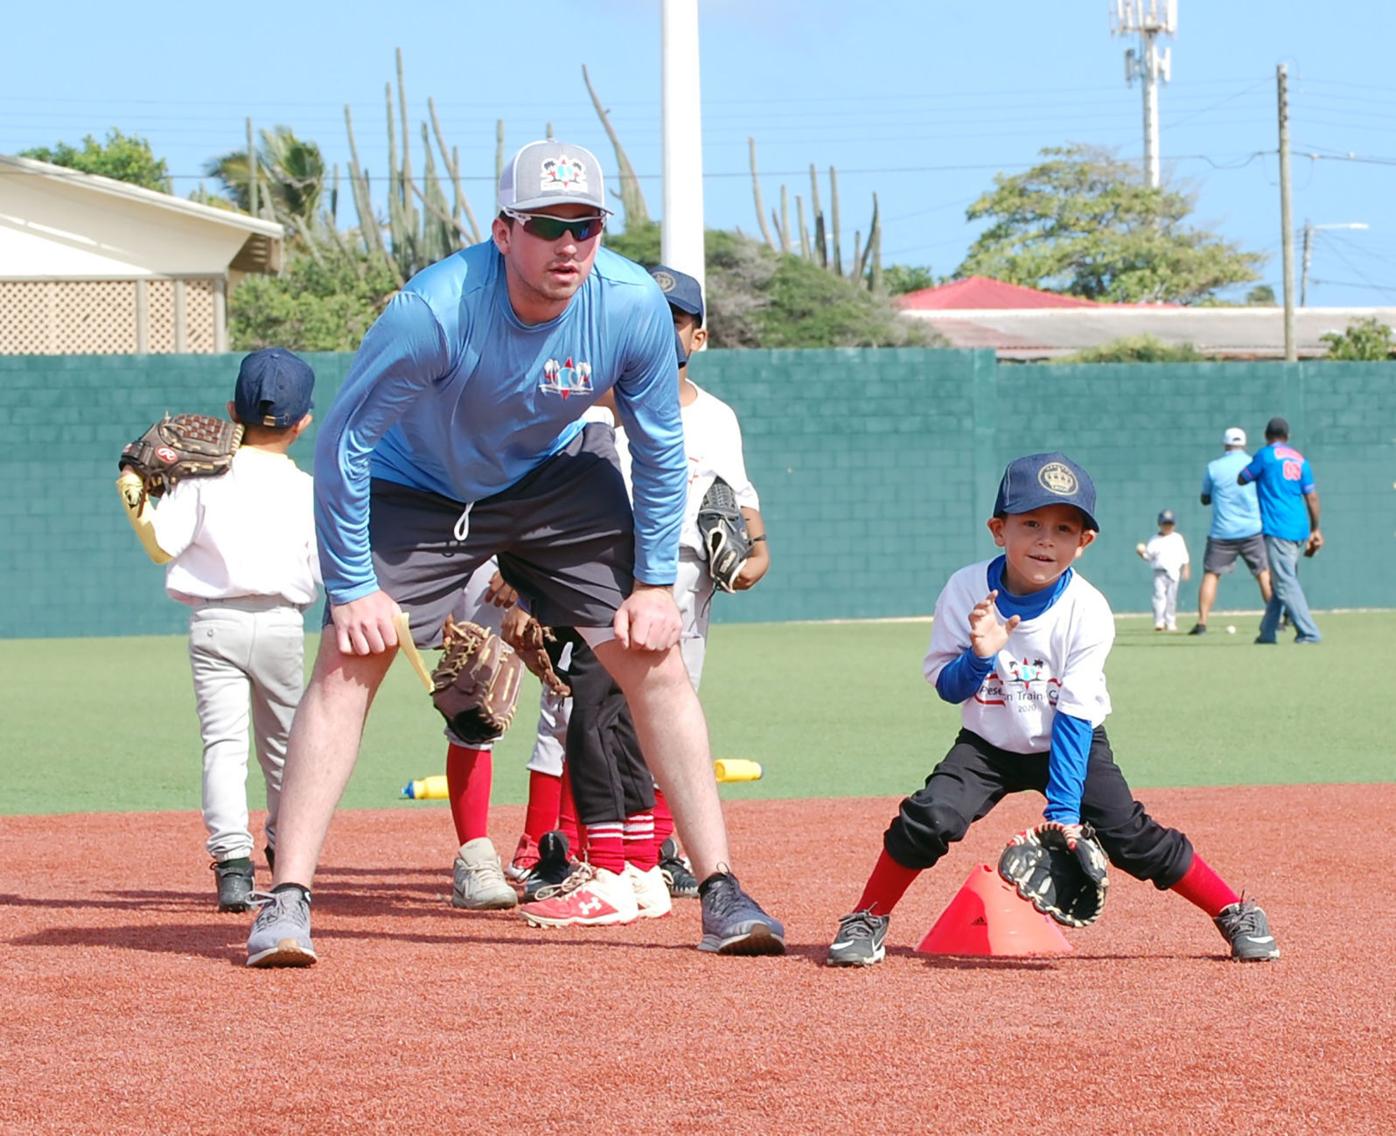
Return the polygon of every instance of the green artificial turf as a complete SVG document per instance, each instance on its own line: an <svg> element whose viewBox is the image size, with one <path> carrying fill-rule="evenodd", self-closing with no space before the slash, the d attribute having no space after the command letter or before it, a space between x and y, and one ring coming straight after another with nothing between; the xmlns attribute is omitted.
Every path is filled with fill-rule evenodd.
<svg viewBox="0 0 1396 1136"><path fill-rule="evenodd" d="M1252 645L1257 616L1215 615L1207 637L1155 634L1147 618L1123 617L1107 671L1114 711L1107 724L1119 763L1135 787L1396 780L1396 752L1382 712L1396 655L1396 612L1320 614L1325 643L1314 647ZM919 673L930 625L924 622L714 626L702 689L716 757L753 758L765 767L762 781L725 786L728 798L905 794L920 785L958 727L958 710L939 701ZM183 637L0 640L0 674L5 706L0 735L0 814L199 808L200 747ZM445 748L439 719L404 662L398 662L377 698L344 804L353 808L393 806L405 781L442 771ZM530 681L512 730L496 749L495 801L516 804L525 798L537 689ZM253 760L253 803L260 801L260 778ZM403 807L434 808L434 803L402 802Z"/></svg>

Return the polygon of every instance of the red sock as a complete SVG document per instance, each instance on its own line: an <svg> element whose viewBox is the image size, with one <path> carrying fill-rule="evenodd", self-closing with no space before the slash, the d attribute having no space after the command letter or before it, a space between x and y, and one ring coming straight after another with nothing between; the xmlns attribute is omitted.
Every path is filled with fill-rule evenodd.
<svg viewBox="0 0 1396 1136"><path fill-rule="evenodd" d="M625 864L624 821L610 821L587 825L587 858L593 868L606 870L616 874L623 873Z"/></svg>
<svg viewBox="0 0 1396 1136"><path fill-rule="evenodd" d="M559 805L558 827L566 838L573 858L583 859L586 848L586 832L578 819L572 788L570 773L564 763Z"/></svg>
<svg viewBox="0 0 1396 1136"><path fill-rule="evenodd" d="M628 815L625 819L623 833L625 860L643 872L648 871L658 865L658 846L655 842L655 821L652 813L647 811Z"/></svg>
<svg viewBox="0 0 1396 1136"><path fill-rule="evenodd" d="M653 809L655 845L656 849L673 835L675 826L674 820L666 799L662 791L656 786L655 791L655 804Z"/></svg>
<svg viewBox="0 0 1396 1136"><path fill-rule="evenodd" d="M450 807L458 841L462 844L488 835L487 823L492 781L492 753L490 749L477 749L451 743L448 749L446 760L446 774Z"/></svg>
<svg viewBox="0 0 1396 1136"><path fill-rule="evenodd" d="M536 843L547 832L557 829L559 817L563 780L561 776L530 770L528 799L523 832Z"/></svg>
<svg viewBox="0 0 1396 1136"><path fill-rule="evenodd" d="M892 858L884 848L858 902L856 910L866 910L876 915L889 915L921 870L903 866Z"/></svg>
<svg viewBox="0 0 1396 1136"><path fill-rule="evenodd" d="M1219 915L1223 908L1239 901L1240 896L1195 852L1192 862L1185 874L1171 889L1214 918Z"/></svg>

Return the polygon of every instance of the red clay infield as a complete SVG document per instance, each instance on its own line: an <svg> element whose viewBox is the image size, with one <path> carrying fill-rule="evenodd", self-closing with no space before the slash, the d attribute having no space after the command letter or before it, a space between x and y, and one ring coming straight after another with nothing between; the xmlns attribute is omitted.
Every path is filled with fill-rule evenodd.
<svg viewBox="0 0 1396 1136"><path fill-rule="evenodd" d="M1143 1133L1379 1133L1396 1129L1396 1008L1389 850L1396 784L1156 791L1142 794L1155 815L1186 830L1207 859L1266 906L1284 952L1277 964L1232 965L1211 922L1182 900L1114 873L1106 915L1096 927L1068 933L1076 953L1048 960L928 959L910 951L977 862L993 860L1004 837L1036 815L1031 799L1008 801L914 888L893 919L887 962L866 972L822 967L825 945L876 855L894 800L731 802L726 806L744 882L789 928L790 955L776 959L719 958L697 953L697 902L660 921L592 931L533 931L513 913L459 914L446 904L452 843L445 810L349 812L337 816L318 883L315 936L322 962L308 971L247 971L241 963L249 917L214 913L197 816L172 814L5 818L0 834L0 956L5 980L0 1028L0 1130L7 1132L627 1132L836 1131L986 1133L1029 1129ZM495 843L511 849L522 811L497 809Z"/></svg>

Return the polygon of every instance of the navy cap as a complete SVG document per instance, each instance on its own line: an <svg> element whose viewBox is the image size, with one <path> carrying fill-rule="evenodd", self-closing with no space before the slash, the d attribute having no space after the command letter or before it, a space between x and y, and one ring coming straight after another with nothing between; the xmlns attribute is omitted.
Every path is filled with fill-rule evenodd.
<svg viewBox="0 0 1396 1136"><path fill-rule="evenodd" d="M295 354L282 348L266 348L247 355L240 365L234 399L235 409L239 420L245 425L277 427L283 428L295 425L313 407L312 394L315 378L312 368Z"/></svg>
<svg viewBox="0 0 1396 1136"><path fill-rule="evenodd" d="M1169 509L1164 509L1158 514L1157 523L1160 525L1176 523L1176 518L1174 512Z"/></svg>
<svg viewBox="0 0 1396 1136"><path fill-rule="evenodd" d="M1096 495L1093 481L1085 471L1063 453L1052 452L1021 457L1009 463L1002 478L994 506L994 516L1016 515L1054 504L1073 505L1084 514L1087 529L1100 531L1094 515Z"/></svg>
<svg viewBox="0 0 1396 1136"><path fill-rule="evenodd" d="M702 289L697 279L689 275L663 265L658 265L649 270L651 275L659 285L667 301L671 307L695 317L699 327L704 323L704 303Z"/></svg>

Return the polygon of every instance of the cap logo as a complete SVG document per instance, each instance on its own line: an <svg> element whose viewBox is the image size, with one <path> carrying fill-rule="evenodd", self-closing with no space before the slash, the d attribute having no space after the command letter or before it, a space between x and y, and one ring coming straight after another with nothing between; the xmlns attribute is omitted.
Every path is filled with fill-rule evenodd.
<svg viewBox="0 0 1396 1136"><path fill-rule="evenodd" d="M663 292L667 294L673 291L677 284L677 282L671 274L664 272L655 272L653 277Z"/></svg>
<svg viewBox="0 0 1396 1136"><path fill-rule="evenodd" d="M1076 495L1078 488L1077 478L1069 468L1060 462L1050 462L1038 472L1038 480L1042 487L1056 495L1067 497Z"/></svg>
<svg viewBox="0 0 1396 1136"><path fill-rule="evenodd" d="M586 165L581 161L565 155L546 159L541 163L540 191L570 192L575 191L588 192Z"/></svg>

